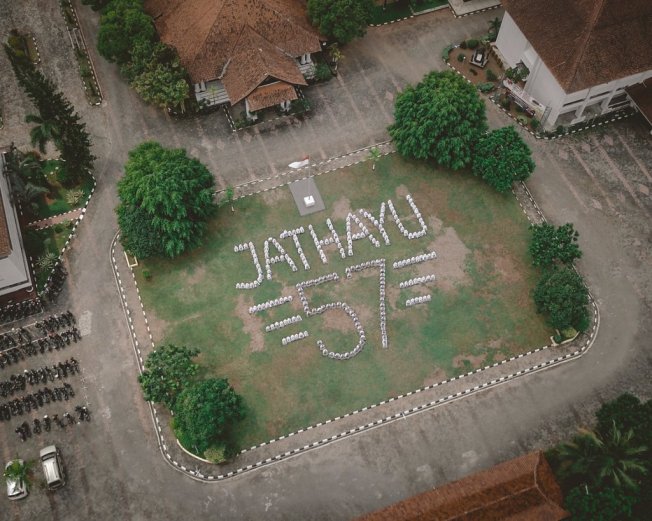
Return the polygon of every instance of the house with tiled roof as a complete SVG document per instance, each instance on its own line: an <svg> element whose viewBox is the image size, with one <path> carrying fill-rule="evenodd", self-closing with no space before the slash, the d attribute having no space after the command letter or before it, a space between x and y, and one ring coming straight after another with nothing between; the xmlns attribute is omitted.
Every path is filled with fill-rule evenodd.
<svg viewBox="0 0 652 521"><path fill-rule="evenodd" d="M0 151L0 276L0 296L5 296L23 290L29 290L32 286L29 265L23 245L17 212L13 204L10 186L7 177L4 173L5 169L5 161L4 154Z"/></svg>
<svg viewBox="0 0 652 521"><path fill-rule="evenodd" d="M202 105L236 104L244 101L247 116L254 111L278 105L287 110L291 101L297 99L297 87L305 86L315 70L311 55L321 50L321 37L308 21L305 4L300 0L145 0L145 9L152 17L161 40L175 48L194 85L195 96Z"/></svg>
<svg viewBox="0 0 652 521"><path fill-rule="evenodd" d="M513 459L446 485L430 490L361 517L356 521L560 521L569 517L569 513L562 508L563 498L561 490L542 452L535 452Z"/></svg>
<svg viewBox="0 0 652 521"><path fill-rule="evenodd" d="M650 37L652 33L652 1L648 0L546 0L502 0L506 11L494 47L505 66L521 68L528 75L524 85L506 83L510 93L521 105L525 105L539 116L545 128L550 129L561 123L572 124L629 106L632 102L624 89L652 77L652 53L650 49Z"/></svg>

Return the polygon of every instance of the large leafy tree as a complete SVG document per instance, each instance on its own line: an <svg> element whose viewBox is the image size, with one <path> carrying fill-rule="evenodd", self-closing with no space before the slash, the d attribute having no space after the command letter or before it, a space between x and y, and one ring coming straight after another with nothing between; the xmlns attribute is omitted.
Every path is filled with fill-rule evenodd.
<svg viewBox="0 0 652 521"><path fill-rule="evenodd" d="M176 435L184 446L201 454L212 445L222 442L228 430L235 421L242 418L244 413L242 399L229 384L227 379L210 378L196 383L185 389L179 396L174 408L174 426Z"/></svg>
<svg viewBox="0 0 652 521"><path fill-rule="evenodd" d="M542 276L534 291L534 301L539 312L548 314L549 321L554 328L561 330L571 327L580 330L585 329L588 321L588 291L580 275L571 268L564 268L548 270Z"/></svg>
<svg viewBox="0 0 652 521"><path fill-rule="evenodd" d="M147 257L154 250L161 250L166 256L173 257L179 255L188 249L198 246L205 230L207 220L214 210L214 179L205 166L196 159L188 157L183 149L166 149L156 142L145 142L130 152L128 161L125 166L125 176L118 184L119 205L117 211L124 246L129 245L131 253L140 257ZM127 221L134 219L149 219L149 225L141 231L134 224ZM149 244L154 233L158 239L161 248L138 248L142 244Z"/></svg>
<svg viewBox="0 0 652 521"><path fill-rule="evenodd" d="M374 0L308 0L307 5L308 16L314 26L325 36L344 44L349 42L355 38L364 36L367 27L371 20L374 7Z"/></svg>
<svg viewBox="0 0 652 521"><path fill-rule="evenodd" d="M535 167L529 146L525 143L513 126L508 126L488 132L480 137L474 151L473 164L473 174L481 177L491 186L499 192L506 192L510 190L514 181L524 181L529 178Z"/></svg>
<svg viewBox="0 0 652 521"><path fill-rule="evenodd" d="M148 355L145 364L145 369L139 377L139 382L146 400L164 404L172 410L178 396L193 380L197 376L198 366L192 360L200 351L186 347L169 344L160 347Z"/></svg>
<svg viewBox="0 0 652 521"><path fill-rule="evenodd" d="M564 506L572 515L572 521L620 521L632 519L633 508L636 502L636 498L631 491L613 487L607 487L600 489L581 485L572 489L566 496Z"/></svg>
<svg viewBox="0 0 652 521"><path fill-rule="evenodd" d="M111 0L82 0L82 4L87 5L89 5L92 9L96 11L100 10L110 3Z"/></svg>
<svg viewBox="0 0 652 521"><path fill-rule="evenodd" d="M397 149L402 155L419 159L433 159L441 165L455 170L463 168L471 163L473 147L487 127L484 102L480 99L474 86L468 83L460 76L451 71L429 73L418 85L407 87L397 98L395 105L395 123L388 128Z"/></svg>
<svg viewBox="0 0 652 521"><path fill-rule="evenodd" d="M185 101L188 97L189 87L186 78L186 72L177 61L170 63L159 63L142 73L133 81L132 85L136 91L146 102L154 104L162 108L173 107L178 107L185 111Z"/></svg>
<svg viewBox="0 0 652 521"><path fill-rule="evenodd" d="M613 487L634 490L638 489L638 480L648 472L644 464L648 448L635 442L632 429L623 433L613 421L611 428L604 436L587 430L581 430L579 434L574 437L572 441L561 445L557 450L557 456L560 462L559 473L567 482L574 482L579 484L585 482L597 487Z"/></svg>
<svg viewBox="0 0 652 521"><path fill-rule="evenodd" d="M543 223L529 226L532 233L529 247L529 251L532 257L534 266L549 267L557 263L570 264L576 259L581 258L582 253L578 245L579 233L574 229L573 224L567 223L556 228L548 223Z"/></svg>
<svg viewBox="0 0 652 521"><path fill-rule="evenodd" d="M128 61L130 52L136 43L143 40L152 41L156 34L152 19L144 11L143 0L112 0L102 11L98 36L97 48L99 53L108 60L122 64Z"/></svg>

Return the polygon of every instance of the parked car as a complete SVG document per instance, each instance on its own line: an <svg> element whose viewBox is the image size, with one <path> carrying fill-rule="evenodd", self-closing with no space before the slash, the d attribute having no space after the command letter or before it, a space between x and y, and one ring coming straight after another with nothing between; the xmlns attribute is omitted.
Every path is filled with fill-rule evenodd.
<svg viewBox="0 0 652 521"><path fill-rule="evenodd" d="M27 484L25 480L21 478L12 476L10 477L6 477L7 493L9 500L17 500L26 497L29 493ZM24 460L20 459L16 459L8 462L5 467L5 476L7 476L7 472L12 465L17 465L22 468L25 464Z"/></svg>
<svg viewBox="0 0 652 521"><path fill-rule="evenodd" d="M50 490L55 490L65 485L65 473L61 455L56 446L52 445L42 449L40 452L40 457L47 485Z"/></svg>

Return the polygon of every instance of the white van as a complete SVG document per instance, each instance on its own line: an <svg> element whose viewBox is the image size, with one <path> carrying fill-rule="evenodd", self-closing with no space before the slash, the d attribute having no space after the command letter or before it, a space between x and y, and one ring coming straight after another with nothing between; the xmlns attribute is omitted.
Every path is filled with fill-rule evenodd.
<svg viewBox="0 0 652 521"><path fill-rule="evenodd" d="M65 474L61 457L61 455L56 446L52 445L42 449L40 452L40 458L48 487L51 491L57 489L65 485Z"/></svg>

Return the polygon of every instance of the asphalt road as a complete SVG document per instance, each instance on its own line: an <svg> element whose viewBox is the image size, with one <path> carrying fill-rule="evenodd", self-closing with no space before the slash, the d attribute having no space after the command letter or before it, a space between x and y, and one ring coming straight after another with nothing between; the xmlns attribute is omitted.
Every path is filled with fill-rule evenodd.
<svg viewBox="0 0 652 521"><path fill-rule="evenodd" d="M579 360L449 404L217 484L199 484L171 469L158 452L151 419L136 383L137 372L109 261L110 243L115 232L115 186L128 150L143 139L157 139L169 145L185 146L208 164L221 184L234 184L284 170L286 164L309 153L314 159L335 156L385 139L395 91L434 67L442 68L438 53L445 44L480 31L497 11L455 20L447 11L374 30L347 49L339 78L307 92L316 101L313 119L260 136L256 131L231 135L220 115L174 123L161 112L142 105L117 74L116 67L95 57L106 100L101 108L84 107L78 79L69 71L72 58L55 4L28 0L24 5L0 0L0 12L11 11L10 23L31 26L41 44L45 70L57 78L68 96L80 107L95 141L98 188L69 257L70 283L60 303L85 319L90 329L82 343L70 350L83 366L83 381L77 385L87 396L94 414L93 422L56 435L69 467L70 481L66 489L50 495L36 487L26 501L4 504L0 513L2 519L178 519L202 514L220 519L348 519L525 452L550 445L586 422L601 402L627 390L648 398L651 394L650 235L652 144L641 121L635 118L596 132L554 142L531 141L538 168L528 185L548 218L558 224L571 220L580 232L584 257L578 264L600 306L602 325L594 347ZM30 109L17 90L15 106L2 102L10 123L0 132L2 143L14 136L26 142L20 114ZM4 460L17 453L32 458L43 440L19 444L10 428L0 427ZM79 10L87 35L94 33L95 15L85 7ZM508 124L499 111L488 106L491 125Z"/></svg>

